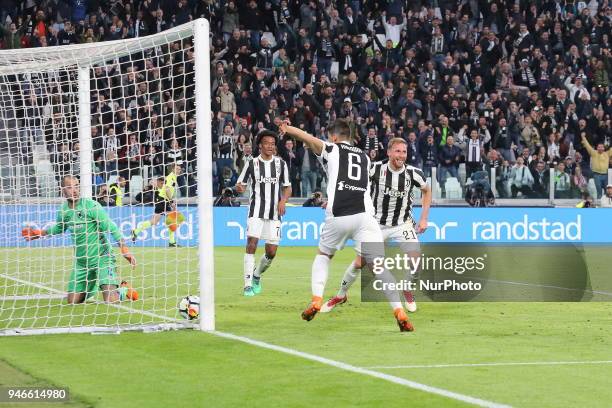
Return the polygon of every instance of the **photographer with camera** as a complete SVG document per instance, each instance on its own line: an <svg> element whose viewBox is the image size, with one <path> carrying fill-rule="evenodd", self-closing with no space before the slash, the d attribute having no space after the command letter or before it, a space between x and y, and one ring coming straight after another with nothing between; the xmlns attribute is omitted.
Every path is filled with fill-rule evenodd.
<svg viewBox="0 0 612 408"><path fill-rule="evenodd" d="M313 193L310 198L306 200L303 204L303 207L320 207L324 204L323 198L323 194L322 192L317 190L318 191L313 192Z"/></svg>
<svg viewBox="0 0 612 408"><path fill-rule="evenodd" d="M236 198L236 192L231 188L227 187L223 189L221 194L215 201L213 206L218 207L237 207L241 205Z"/></svg>
<svg viewBox="0 0 612 408"><path fill-rule="evenodd" d="M472 183L466 187L466 193L465 197L466 201L472 207L478 206L479 207L484 207L495 204L495 199L488 179L488 175L486 171L481 170L479 171L475 171L471 176Z"/></svg>

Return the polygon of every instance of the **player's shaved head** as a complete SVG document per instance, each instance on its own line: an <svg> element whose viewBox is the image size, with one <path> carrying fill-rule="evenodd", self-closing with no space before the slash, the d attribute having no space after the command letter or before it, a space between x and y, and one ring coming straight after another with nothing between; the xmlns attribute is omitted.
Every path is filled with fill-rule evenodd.
<svg viewBox="0 0 612 408"><path fill-rule="evenodd" d="M351 129L347 120L345 119L336 119L332 125L328 127L328 132L331 139L335 138L342 141L352 141L351 133Z"/></svg>
<svg viewBox="0 0 612 408"><path fill-rule="evenodd" d="M74 204L78 200L80 196L80 192L79 179L72 175L66 175L62 177L61 182L62 193L66 199L70 202Z"/></svg>
<svg viewBox="0 0 612 408"><path fill-rule="evenodd" d="M69 184L73 184L74 182L78 183L79 181L77 177L72 175L66 175L62 177L60 185L63 187L67 186Z"/></svg>

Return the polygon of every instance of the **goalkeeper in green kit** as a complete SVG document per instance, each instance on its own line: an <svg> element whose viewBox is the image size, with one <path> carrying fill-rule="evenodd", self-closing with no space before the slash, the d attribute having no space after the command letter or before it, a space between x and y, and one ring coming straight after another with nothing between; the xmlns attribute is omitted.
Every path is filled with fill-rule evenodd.
<svg viewBox="0 0 612 408"><path fill-rule="evenodd" d="M122 255L132 266L136 267L136 260L127 247L116 224L110 219L99 203L89 198L80 198L79 180L73 176L64 176L61 183L62 193L67 200L58 211L56 224L44 230L26 228L22 230L22 236L29 241L49 235L61 234L70 229L75 247L75 260L68 284L67 303L72 304L82 303L97 293L98 289L101 291L105 302L115 302L126 299L133 300L138 300L138 293L130 287L125 281L120 281L116 271L115 257L112 251L112 247L107 237L109 232L117 242Z"/></svg>

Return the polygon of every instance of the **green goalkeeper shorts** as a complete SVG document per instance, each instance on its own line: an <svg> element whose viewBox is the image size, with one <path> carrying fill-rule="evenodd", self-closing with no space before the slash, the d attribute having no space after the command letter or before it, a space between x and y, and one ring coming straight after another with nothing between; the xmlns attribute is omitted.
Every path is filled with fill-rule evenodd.
<svg viewBox="0 0 612 408"><path fill-rule="evenodd" d="M86 293L90 294L95 293L100 286L105 285L114 285L119 286L120 280L116 272L115 258L106 256L98 259L97 265L92 266L80 261L75 262L68 284L68 293Z"/></svg>

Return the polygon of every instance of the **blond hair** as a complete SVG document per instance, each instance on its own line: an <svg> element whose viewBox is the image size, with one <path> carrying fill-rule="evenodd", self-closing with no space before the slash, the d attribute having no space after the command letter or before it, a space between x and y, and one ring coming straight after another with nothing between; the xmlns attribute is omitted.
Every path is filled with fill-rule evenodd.
<svg viewBox="0 0 612 408"><path fill-rule="evenodd" d="M400 143L401 143L407 146L407 143L405 139L399 137L395 137L391 139L390 139L388 143L388 150L392 149L395 144Z"/></svg>

